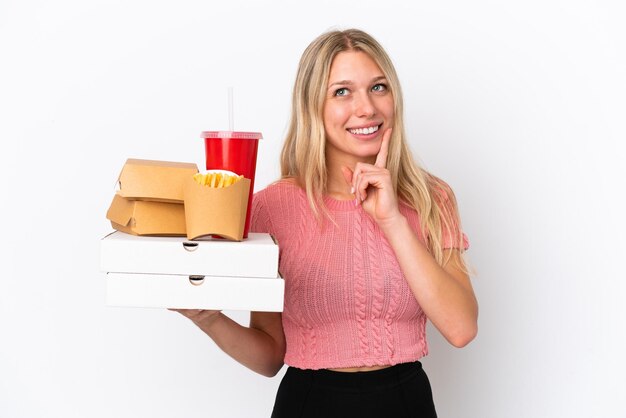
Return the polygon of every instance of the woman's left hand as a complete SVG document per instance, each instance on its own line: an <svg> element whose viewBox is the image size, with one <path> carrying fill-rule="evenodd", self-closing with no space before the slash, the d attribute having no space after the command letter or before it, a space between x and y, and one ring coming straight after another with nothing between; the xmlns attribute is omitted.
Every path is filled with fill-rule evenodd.
<svg viewBox="0 0 626 418"><path fill-rule="evenodd" d="M352 193L356 194L355 204L361 204L363 208L377 223L382 228L396 220L401 215L398 208L397 194L393 187L390 174L386 167L389 144L391 136L392 129L387 129L384 133L379 152L373 165L360 162L357 163L353 172L350 168L344 167L342 169L345 180L352 186Z"/></svg>

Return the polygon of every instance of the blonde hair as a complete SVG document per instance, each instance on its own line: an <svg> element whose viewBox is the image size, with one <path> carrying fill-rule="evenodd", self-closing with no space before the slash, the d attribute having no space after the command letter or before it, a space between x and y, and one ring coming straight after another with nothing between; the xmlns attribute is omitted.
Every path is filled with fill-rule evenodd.
<svg viewBox="0 0 626 418"><path fill-rule="evenodd" d="M400 200L416 210L419 215L422 230L427 240L428 249L441 266L449 260L444 259L444 234L453 238L452 246L463 251L464 245L456 203L453 193L447 184L418 166L413 159L405 138L402 95L399 80L391 60L380 44L365 32L355 29L343 31L333 31L322 34L308 46L301 57L293 90L291 119L281 155L281 177L295 180L306 192L311 208L318 220L322 214L329 216L323 200L327 184L327 173L325 153L326 138L322 115L331 65L335 56L343 51L355 51L364 52L376 62L386 78L394 100L395 117L387 161L387 167ZM460 258L460 266L466 271L465 262Z"/></svg>

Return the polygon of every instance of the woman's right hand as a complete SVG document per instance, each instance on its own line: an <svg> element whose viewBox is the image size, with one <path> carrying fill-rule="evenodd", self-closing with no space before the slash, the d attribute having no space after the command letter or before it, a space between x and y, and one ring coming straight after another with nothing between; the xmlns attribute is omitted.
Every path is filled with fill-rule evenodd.
<svg viewBox="0 0 626 418"><path fill-rule="evenodd" d="M221 311L219 310L210 310L188 309L169 309L169 310L177 312L181 314L189 319L199 326L202 325L202 328L208 327L218 318Z"/></svg>
<svg viewBox="0 0 626 418"><path fill-rule="evenodd" d="M250 312L250 326L246 327L231 319L219 310L177 309L168 309L179 313L191 320L217 344L219 348L241 364L260 374L270 377L276 375L283 365L286 348L285 338L283 332L281 314L277 312Z"/></svg>

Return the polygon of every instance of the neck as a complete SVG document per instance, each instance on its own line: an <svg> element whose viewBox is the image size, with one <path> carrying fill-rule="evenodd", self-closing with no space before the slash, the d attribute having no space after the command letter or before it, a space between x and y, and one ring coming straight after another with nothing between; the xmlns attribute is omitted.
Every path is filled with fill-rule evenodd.
<svg viewBox="0 0 626 418"><path fill-rule="evenodd" d="M329 196L339 200L350 200L354 199L354 194L350 193L351 188L350 183L349 185L343 177L342 172L339 172L339 176L335 175L329 169L329 176L327 180L327 189L326 194Z"/></svg>
<svg viewBox="0 0 626 418"><path fill-rule="evenodd" d="M328 176L327 178L326 193L330 196L342 200L349 200L354 199L354 194L350 193L351 185L346 179L341 168L344 167L348 168L353 172L356 165L359 160L352 158L331 158L327 157L326 163Z"/></svg>

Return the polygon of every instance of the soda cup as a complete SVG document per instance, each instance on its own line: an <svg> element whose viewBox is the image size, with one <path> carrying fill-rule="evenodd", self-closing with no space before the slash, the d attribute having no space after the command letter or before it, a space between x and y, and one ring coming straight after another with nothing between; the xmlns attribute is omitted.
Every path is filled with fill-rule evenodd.
<svg viewBox="0 0 626 418"><path fill-rule="evenodd" d="M227 170L243 176L250 180L250 186L247 210L246 214L243 239L247 238L249 229L250 217L256 167L258 144L259 139L262 139L262 134L255 132L211 131L201 132L205 142L206 170Z"/></svg>

